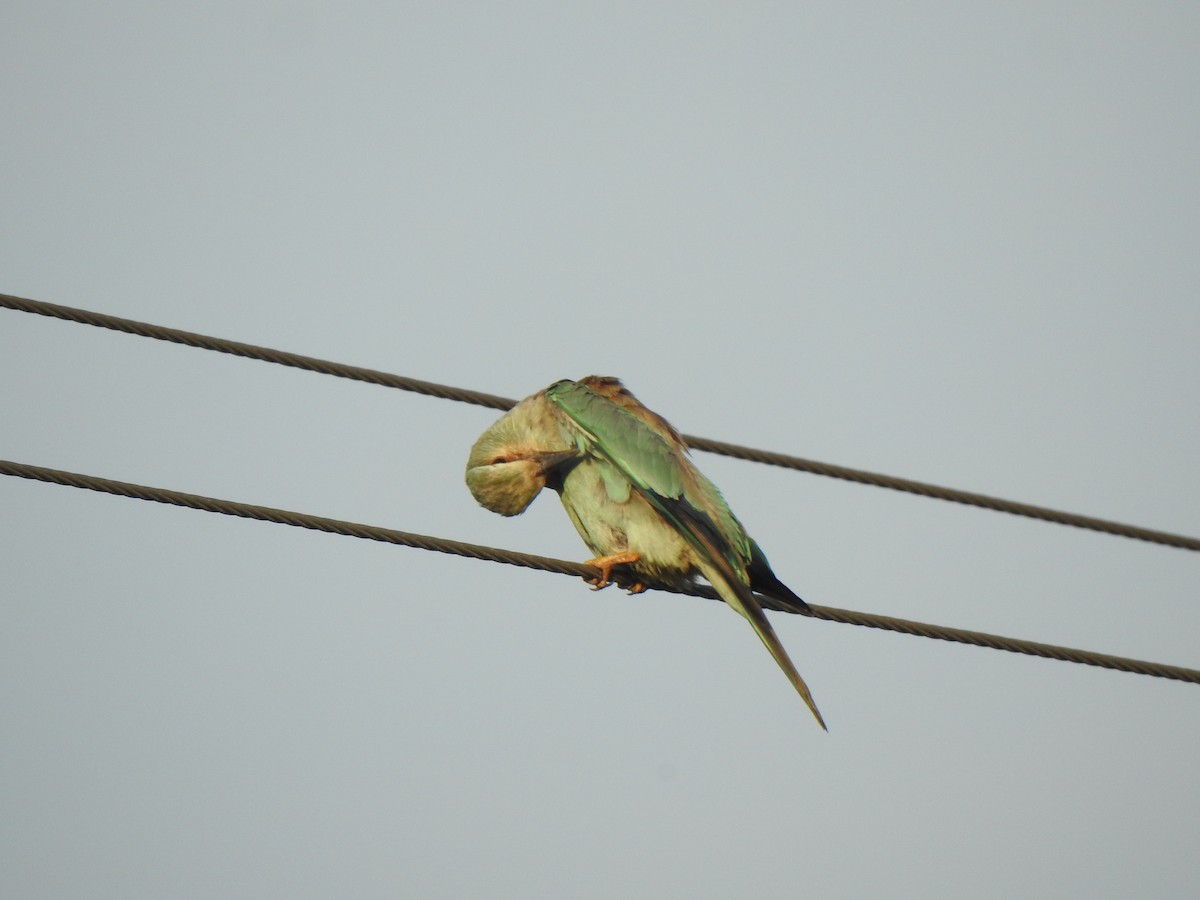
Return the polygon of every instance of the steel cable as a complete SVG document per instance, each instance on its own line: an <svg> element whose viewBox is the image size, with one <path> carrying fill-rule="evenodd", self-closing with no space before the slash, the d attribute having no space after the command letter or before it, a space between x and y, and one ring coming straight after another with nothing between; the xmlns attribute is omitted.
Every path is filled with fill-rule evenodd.
<svg viewBox="0 0 1200 900"><path fill-rule="evenodd" d="M600 572L591 566L551 558L319 516L169 490L4 460L0 460L0 474L13 476L189 508L349 536L585 578L595 578ZM1103 654L1089 651L862 612L812 605L807 611L760 596L764 608L826 620L1104 668L1200 684L1200 670ZM719 600L711 588L699 586L694 590L673 592Z"/></svg>
<svg viewBox="0 0 1200 900"><path fill-rule="evenodd" d="M7 308L297 368L315 372L501 410L510 409L517 401L495 395L419 380L372 369L345 364L47 302L0 294L0 308ZM693 449L962 504L1188 550L1200 551L1198 538L997 498L990 496L733 444L686 434L683 439Z"/></svg>

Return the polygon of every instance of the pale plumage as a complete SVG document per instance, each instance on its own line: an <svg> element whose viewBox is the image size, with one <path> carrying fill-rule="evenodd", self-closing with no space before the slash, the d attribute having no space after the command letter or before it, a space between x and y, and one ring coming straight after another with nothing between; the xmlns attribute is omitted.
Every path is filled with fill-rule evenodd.
<svg viewBox="0 0 1200 900"><path fill-rule="evenodd" d="M598 587L606 585L612 566L625 564L643 581L685 585L699 574L712 584L727 604L747 619L823 727L824 722L806 686L753 595L752 587L799 610L806 604L775 577L761 551L729 509L718 489L695 467L678 432L660 416L645 407L615 378L590 376L577 382L561 381L522 401L488 429L472 448L465 477L480 505L506 516L521 513L544 486L557 491L574 526L597 558L590 561L603 571Z"/></svg>

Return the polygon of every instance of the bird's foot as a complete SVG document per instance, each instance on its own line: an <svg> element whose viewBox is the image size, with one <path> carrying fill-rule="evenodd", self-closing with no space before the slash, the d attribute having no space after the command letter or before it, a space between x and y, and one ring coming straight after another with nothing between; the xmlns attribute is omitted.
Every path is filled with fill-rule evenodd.
<svg viewBox="0 0 1200 900"><path fill-rule="evenodd" d="M636 595L645 592L648 588L648 586L640 582L636 582L627 589L630 595Z"/></svg>
<svg viewBox="0 0 1200 900"><path fill-rule="evenodd" d="M596 579L591 579L587 582L593 585L593 590L599 590L611 584L611 569L617 565L635 563L641 559L640 555L634 552L627 552L603 556L585 561L584 565L589 565L600 569L600 576Z"/></svg>

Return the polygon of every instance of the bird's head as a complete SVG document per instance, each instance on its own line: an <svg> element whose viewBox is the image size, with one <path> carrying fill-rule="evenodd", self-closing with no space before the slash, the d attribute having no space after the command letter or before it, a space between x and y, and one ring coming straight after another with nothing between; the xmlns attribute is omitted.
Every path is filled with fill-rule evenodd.
<svg viewBox="0 0 1200 900"><path fill-rule="evenodd" d="M480 505L503 516L514 516L524 512L555 471L577 458L577 451L566 443L557 428L538 427L540 418L529 415L532 411L523 402L502 417L480 436L472 448L466 468L466 482L472 494Z"/></svg>

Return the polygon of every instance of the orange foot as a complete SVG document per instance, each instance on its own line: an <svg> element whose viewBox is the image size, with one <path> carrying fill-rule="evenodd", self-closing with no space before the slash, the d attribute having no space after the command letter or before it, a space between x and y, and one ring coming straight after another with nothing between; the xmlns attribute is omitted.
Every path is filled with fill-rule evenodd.
<svg viewBox="0 0 1200 900"><path fill-rule="evenodd" d="M600 569L600 575L598 579L588 580L595 590L599 590L610 585L611 570L615 565L636 563L642 557L637 553L628 551L621 553L603 556L588 560L583 564L594 566Z"/></svg>

